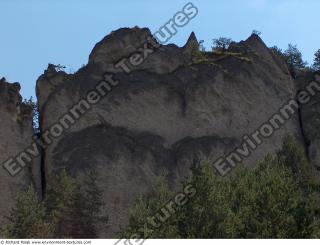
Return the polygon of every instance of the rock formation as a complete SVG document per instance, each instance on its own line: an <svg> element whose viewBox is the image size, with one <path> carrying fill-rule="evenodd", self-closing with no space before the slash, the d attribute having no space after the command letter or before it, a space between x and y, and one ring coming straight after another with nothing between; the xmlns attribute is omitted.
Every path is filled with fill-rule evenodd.
<svg viewBox="0 0 320 245"><path fill-rule="evenodd" d="M177 189L180 182L188 173L191 162L196 156L212 161L231 152L243 141L243 137L256 131L274 115L284 105L297 94L303 84L315 78L313 73L302 74L294 82L284 61L268 49L259 36L253 35L245 41L231 44L228 50L215 53L200 53L195 33L192 33L186 44L182 48L175 45L160 45L153 39L149 29L131 28L125 28L113 32L97 44L90 55L88 64L74 74L68 74L51 64L39 78L36 87L40 113L40 124L42 139L46 146L41 157L43 185L39 193L44 192L52 183L53 176L61 169L66 169L70 175L81 180L88 170L94 168L98 170L100 188L104 190L104 200L106 204L109 218L109 229L100 231L101 238L114 237L119 228L127 225L129 209L139 194L149 192L157 176L167 173L173 189ZM0 147L2 162L11 156L15 156L32 142L32 120L30 108L22 104L18 84L10 84L1 80L0 85L1 134ZM262 144L244 161L252 167L268 153L275 153L280 147L284 136L289 133L305 144L311 160L320 168L320 157L317 151L320 141L320 137L317 132L319 117L318 99L314 98L312 103L304 106L287 122ZM6 215L14 202L15 195L33 181L41 188L40 160L36 159L15 178L10 177L4 169L0 170L1 201L0 208L1 214ZM101 82L109 78L112 73L112 84L100 86ZM97 86L105 92L98 96ZM127 61L134 61L140 65L129 65ZM90 97L91 105L86 99Z"/></svg>
<svg viewBox="0 0 320 245"><path fill-rule="evenodd" d="M21 153L25 148L29 146L32 141L33 134L32 121L32 108L22 103L22 99L19 93L21 84L17 83L9 84L3 77L0 81L0 110L1 114L0 119L0 160L2 164L6 162L16 170L20 167L15 160L7 161ZM29 163L15 176L11 176L3 164L0 168L0 194L1 198L0 207L0 223L3 224L7 221L3 217L8 216L9 212L14 206L16 197L20 192L25 191L28 186L33 182L39 189L41 180L40 175L40 163L39 158L37 158Z"/></svg>
<svg viewBox="0 0 320 245"><path fill-rule="evenodd" d="M315 94L316 95L311 97L311 101L306 105L301 105L300 112L300 122L305 143L307 155L310 161L314 164L319 171L320 169L320 157L319 153L320 141L320 99L319 95ZM298 75L295 81L297 90L298 91L308 88L313 81L320 81L320 74L307 71L308 72L303 72ZM318 89L312 87L314 91L320 91L320 85L318 85Z"/></svg>
<svg viewBox="0 0 320 245"><path fill-rule="evenodd" d="M290 98L294 98L296 93L294 83L284 62L270 51L257 35L252 35L248 40L232 44L227 52L220 54L203 54L194 49L195 36L193 33L185 46L181 48L175 45L155 45L147 47L153 51L141 65L132 67L129 72L114 65L124 58L128 58L146 45L151 35L149 29L121 29L113 32L96 45L89 57L89 63L74 74L67 74L49 67L37 82L37 92L40 108L42 132L48 130L63 117L70 114L70 109L89 93L103 79L106 72L113 73L118 83L109 93L82 115L60 136L55 139L45 151L44 158L46 183L49 187L53 175L58 169L66 168L71 175L81 178L89 168L97 168L99 173L99 183L104 192L109 218L110 230L100 232L103 237L112 237L128 220L128 212L138 194L149 192L155 177L164 171L168 173L173 186L177 186L189 169L191 160L197 155L212 161L234 149L242 140L243 136L255 131L285 104ZM283 137L287 132L301 139L299 117L296 115L255 151L246 162L252 166L267 153L274 153L280 148Z"/></svg>

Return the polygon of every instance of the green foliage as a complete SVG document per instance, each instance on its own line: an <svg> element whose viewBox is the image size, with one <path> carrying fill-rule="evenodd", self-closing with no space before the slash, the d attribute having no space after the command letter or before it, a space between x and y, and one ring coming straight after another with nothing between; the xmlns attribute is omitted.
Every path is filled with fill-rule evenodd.
<svg viewBox="0 0 320 245"><path fill-rule="evenodd" d="M39 111L38 107L37 102L34 101L32 95L29 100L24 99L24 104L25 104L31 107L33 111L33 126L35 133L39 133L40 132L39 119Z"/></svg>
<svg viewBox="0 0 320 245"><path fill-rule="evenodd" d="M320 71L320 48L315 54L314 62L312 68L316 71Z"/></svg>
<svg viewBox="0 0 320 245"><path fill-rule="evenodd" d="M101 215L101 213L104 213L104 206L102 190L99 189L98 184L98 174L95 169L88 172L88 175L84 182L84 190L78 191L74 194L74 207L72 211L71 217L72 229L71 237L76 238L97 238L98 234L97 232L99 228L105 228L109 218L105 215Z"/></svg>
<svg viewBox="0 0 320 245"><path fill-rule="evenodd" d="M161 176L156 179L155 184L151 193L149 196L140 195L136 201L135 205L130 211L130 215L129 224L126 228L121 231L120 236L125 238L130 237L137 234L141 238L177 238L178 235L175 229L177 225L175 217L169 219L164 225L158 224L155 225L155 221L154 218L158 218L160 216L155 217L160 211L161 215L164 215L162 211L167 203L172 198L173 194L169 189L168 182L165 176ZM155 226L157 227L155 230Z"/></svg>
<svg viewBox="0 0 320 245"><path fill-rule="evenodd" d="M32 185L28 191L19 195L16 206L11 212L8 225L0 230L1 237L26 239L33 238L88 238L92 239L98 237L98 228L106 227L107 217L102 215L104 206L102 192L97 185L98 175L95 170L89 171L85 178L82 190L75 180L67 175L66 171L63 170L55 176L50 188L47 192L44 200L40 201Z"/></svg>
<svg viewBox="0 0 320 245"><path fill-rule="evenodd" d="M298 50L297 45L295 45L289 44L287 49L284 53L285 59L290 71L295 78L297 71L305 69L307 65L307 63L303 61L302 57L302 53Z"/></svg>
<svg viewBox="0 0 320 245"><path fill-rule="evenodd" d="M122 235L127 238L134 234L139 234L141 238L151 237L142 232L147 228L152 230L152 238L167 238L171 237L180 238L309 238L316 237L319 229L317 222L319 210L319 195L312 186L312 169L305 157L303 148L291 137L286 137L281 151L275 156L268 155L263 161L259 162L255 169L250 169L240 166L229 176L224 178L217 175L211 163L205 162L193 166L191 170L191 176L183 182L183 187L190 185L196 189L196 195L183 205L168 222L156 229L147 225L147 217L151 217L166 203L165 199L172 195L164 195L159 193L168 193L168 188L158 189L150 196L139 198L131 213L130 222Z"/></svg>
<svg viewBox="0 0 320 245"><path fill-rule="evenodd" d="M61 238L71 238L72 223L71 222L72 213L74 205L75 205L74 200L76 192L76 182L71 178L67 174L65 170L62 170L54 179L50 189L48 190L45 201L46 205L48 208L48 214L50 215L56 226L56 232L55 236Z"/></svg>
<svg viewBox="0 0 320 245"><path fill-rule="evenodd" d="M11 212L8 218L8 224L3 231L4 237L12 239L32 239L41 237L42 238L52 238L54 233L54 224L48 218L46 214L46 209L43 203L39 199L37 195L33 186L30 186L26 192L22 193L18 196L16 206Z"/></svg>
<svg viewBox="0 0 320 245"><path fill-rule="evenodd" d="M315 215L316 222L320 221L320 182L319 177L314 173L316 172L312 164L308 161L306 157L305 150L294 138L290 136L286 136L283 143L282 149L278 153L278 161L287 167L289 167L295 174L296 178L299 183L299 187L303 189L304 193L310 204ZM318 238L320 235L320 229L318 229Z"/></svg>
<svg viewBox="0 0 320 245"><path fill-rule="evenodd" d="M302 57L302 53L298 50L297 45L295 45L289 44L287 50L283 51L279 48L276 46L271 47L270 50L279 57L285 61L288 67L290 72L293 77L296 77L297 73L297 72L301 71L310 70L310 66L309 68L307 62L303 61ZM320 56L320 51L319 54Z"/></svg>
<svg viewBox="0 0 320 245"><path fill-rule="evenodd" d="M60 64L56 65L52 64L49 64L49 66L52 70L53 69L58 72L62 72L60 71L64 72L66 68L66 66Z"/></svg>
<svg viewBox="0 0 320 245"><path fill-rule="evenodd" d="M286 58L284 53L281 48L277 47L278 46L274 46L269 49L276 55L282 59L286 62Z"/></svg>
<svg viewBox="0 0 320 245"><path fill-rule="evenodd" d="M49 190L45 201L49 212L56 225L56 237L61 238L98 238L97 229L100 224L105 225L107 222L107 217L100 215L104 206L102 192L98 187L97 182L98 175L95 170L89 171L84 181L84 188L80 189L75 180L67 175L66 171L62 170L56 177L52 186Z"/></svg>
<svg viewBox="0 0 320 245"><path fill-rule="evenodd" d="M227 50L230 45L232 41L232 39L231 38L221 37L217 39L213 39L213 42L212 51L218 51L216 50L223 51Z"/></svg>
<svg viewBox="0 0 320 245"><path fill-rule="evenodd" d="M285 166L289 168L294 172L298 179L300 187L305 189L310 187L310 183L314 181L315 179L313 166L309 162L306 157L305 150L302 145L297 142L292 136L287 135L284 139L283 144L281 149L277 155L277 161Z"/></svg>
<svg viewBox="0 0 320 245"><path fill-rule="evenodd" d="M257 30L253 30L252 33L254 35L260 36L262 33L261 32Z"/></svg>
<svg viewBox="0 0 320 245"><path fill-rule="evenodd" d="M179 228L182 232L181 237L198 238L294 238L299 237L301 238L311 236L310 228L312 225L312 212L303 198L303 193L290 170L278 164L276 160L269 156L265 160L261 162L255 170L251 170L241 167L229 178L222 178L215 175L212 165L207 163L194 175L192 179L193 184L197 190L198 195L187 204L179 215L183 217L179 224Z"/></svg>
<svg viewBox="0 0 320 245"><path fill-rule="evenodd" d="M296 45L289 44L287 50L283 52L282 49L281 49L276 46L271 47L270 50L276 55L286 62L287 65L292 76L295 77L297 73L298 72L302 70L304 71L306 70L310 70L311 68L307 66L307 62L304 62L302 58L302 54L298 49ZM315 63L312 67L312 69L317 69L316 63L315 59ZM320 60L320 51L319 53L319 62ZM319 63L319 68L320 66L320 61Z"/></svg>

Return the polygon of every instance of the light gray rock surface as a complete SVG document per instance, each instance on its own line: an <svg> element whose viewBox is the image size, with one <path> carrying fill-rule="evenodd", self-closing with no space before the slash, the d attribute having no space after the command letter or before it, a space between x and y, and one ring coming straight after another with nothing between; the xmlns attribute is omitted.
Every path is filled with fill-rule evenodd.
<svg viewBox="0 0 320 245"><path fill-rule="evenodd" d="M20 83L9 84L5 79L1 79L0 84L0 147L0 163L2 164L8 160L8 159L17 155L30 145L33 136L32 119L32 109L28 106L22 104L21 97L19 93L20 89ZM9 215L10 210L14 207L16 198L19 193L26 190L32 182L39 190L41 181L40 166L39 157L28 165L17 175L13 177L8 173L2 165L0 169L0 222L2 225L6 223L6 219L4 217Z"/></svg>

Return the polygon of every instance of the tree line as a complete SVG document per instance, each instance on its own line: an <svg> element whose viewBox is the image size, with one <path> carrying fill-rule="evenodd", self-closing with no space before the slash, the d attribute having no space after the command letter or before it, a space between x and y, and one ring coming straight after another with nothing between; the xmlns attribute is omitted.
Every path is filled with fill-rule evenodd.
<svg viewBox="0 0 320 245"><path fill-rule="evenodd" d="M289 135L284 141L282 149L275 156L269 155L259 163L255 169L249 169L241 165L231 176L221 177L217 175L211 163L206 161L195 161L192 167L190 176L181 185L192 185L196 190L196 195L172 215L165 224L160 224L152 233L148 233L148 217L152 217L154 213L159 212L173 194L170 190L168 181L163 178L161 183L155 186L151 195L139 197L135 205L132 209L129 224L119 235L123 238L128 238L135 234L139 234L140 238L147 238L145 234L150 234L149 238L320 238L320 232L319 222L320 218L320 183L316 176L312 166L305 157L304 148Z"/></svg>
<svg viewBox="0 0 320 245"><path fill-rule="evenodd" d="M73 178L67 175L66 171L62 169L55 177L44 198L41 200L33 185L29 186L26 192L21 193L17 198L16 205L11 211L7 219L6 225L0 229L0 237L11 239L18 239L73 238L95 238L99 237L98 230L107 226L107 217L105 213L102 195L102 191L98 186L98 175L95 169L88 171L83 183L79 183Z"/></svg>
<svg viewBox="0 0 320 245"><path fill-rule="evenodd" d="M299 50L297 46L289 43L287 49L283 51L283 50L276 46L270 48L272 52L273 52L285 61L287 65L292 76L295 77L299 71L307 70L314 71L320 71L320 49L315 52L313 64L308 67L308 63L303 60L302 54ZM231 38L224 37L220 37L212 40L212 46L211 48L212 52L222 52L222 53L226 52L233 41ZM204 40L200 40L199 45L200 51L205 52ZM261 31L253 30L252 34L259 36L261 35Z"/></svg>
<svg viewBox="0 0 320 245"><path fill-rule="evenodd" d="M293 137L288 136L284 139L282 148L274 155L267 155L254 169L248 168L242 163L230 176L220 177L210 162L203 160L194 160L190 170L190 174L181 184L182 189L191 185L196 194L170 214L164 213L172 211L162 209L175 195L166 176L161 176L156 180L151 192L147 195L140 195L130 211L129 224L119 232L119 238L130 238L133 234L138 235L142 238L320 238L320 182L313 166L306 157L305 150ZM32 185L24 192L19 195L15 206L7 219L7 225L0 229L1 237L18 239L47 238L96 238L100 237L99 231L108 228L108 220L102 196L103 192L98 186L98 173L94 170L89 171L81 184L62 170L54 178L44 198L40 199L35 189ZM157 219L166 221L160 222L153 220L157 225L153 227L148 227L150 217L154 217L155 213Z"/></svg>

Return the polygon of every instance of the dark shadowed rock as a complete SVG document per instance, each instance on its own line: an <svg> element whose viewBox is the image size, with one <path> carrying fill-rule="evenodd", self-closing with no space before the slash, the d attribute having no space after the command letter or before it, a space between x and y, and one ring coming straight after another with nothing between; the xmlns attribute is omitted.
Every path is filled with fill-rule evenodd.
<svg viewBox="0 0 320 245"><path fill-rule="evenodd" d="M315 73L311 72L303 72L298 74L295 81L298 92L303 91L308 91L310 98L310 102L306 104L301 104L300 115L301 124L303 131L307 153L310 160L319 170L320 168L320 156L319 152L320 142L320 89L320 73ZM315 84L314 81L319 81Z"/></svg>

